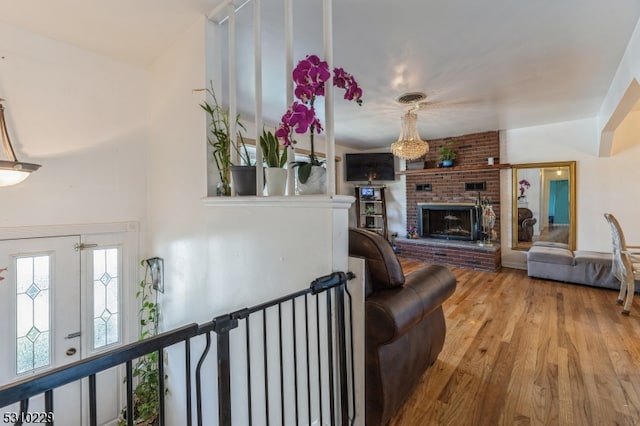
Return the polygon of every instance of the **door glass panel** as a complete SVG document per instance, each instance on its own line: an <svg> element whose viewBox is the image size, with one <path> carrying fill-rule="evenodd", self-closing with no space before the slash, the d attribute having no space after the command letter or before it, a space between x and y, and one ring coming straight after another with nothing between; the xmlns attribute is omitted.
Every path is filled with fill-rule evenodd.
<svg viewBox="0 0 640 426"><path fill-rule="evenodd" d="M32 371L50 365L50 293L49 289L50 279L50 256L46 255L23 257L16 258L16 311L17 315L16 330L17 341L16 368L18 374Z"/></svg>
<svg viewBox="0 0 640 426"><path fill-rule="evenodd" d="M119 249L115 248L109 248L107 249L97 249L93 251L93 304L94 334L94 349L98 349L111 344L120 342L119 321Z"/></svg>

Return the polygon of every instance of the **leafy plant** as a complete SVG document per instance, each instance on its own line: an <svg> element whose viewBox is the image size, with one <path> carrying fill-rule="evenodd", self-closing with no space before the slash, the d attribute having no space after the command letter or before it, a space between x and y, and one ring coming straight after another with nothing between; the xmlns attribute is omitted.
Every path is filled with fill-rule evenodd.
<svg viewBox="0 0 640 426"><path fill-rule="evenodd" d="M159 418L159 377L158 352L153 352L138 359L132 371L133 378L138 381L133 393L133 413L135 425L157 425ZM140 282L136 297L140 302L138 314L140 326L140 332L139 341L156 335L158 331L159 318L160 310L155 298L157 294L152 282L147 279L148 267L145 271L145 278ZM121 412L118 426L123 426L127 424L126 416L127 412L126 406ZM145 259L140 264L145 267ZM165 388L165 395L169 390Z"/></svg>
<svg viewBox="0 0 640 426"><path fill-rule="evenodd" d="M281 168L285 166L287 162L287 150L285 147L281 147L277 138L271 131L267 131L263 129L263 133L260 138L260 144L264 160L267 166Z"/></svg>
<svg viewBox="0 0 640 426"><path fill-rule="evenodd" d="M213 89L213 85L211 82L211 88L203 89L210 95L213 101L212 103L205 101L199 106L208 114L209 119L208 134L207 139L213 150L212 156L217 167L222 188L223 193L220 195L230 195L230 167L234 165L231 159L231 153L234 151L238 154L242 162L247 165L251 164L250 157L245 145L242 130L246 131L246 129L240 121L240 114L236 115L235 121L239 143L234 143L231 137L231 123L228 110L220 105Z"/></svg>
<svg viewBox="0 0 640 426"><path fill-rule="evenodd" d="M455 147L455 141L448 141L447 143L438 149L439 158L442 160L455 160L456 156L456 152L452 149Z"/></svg>

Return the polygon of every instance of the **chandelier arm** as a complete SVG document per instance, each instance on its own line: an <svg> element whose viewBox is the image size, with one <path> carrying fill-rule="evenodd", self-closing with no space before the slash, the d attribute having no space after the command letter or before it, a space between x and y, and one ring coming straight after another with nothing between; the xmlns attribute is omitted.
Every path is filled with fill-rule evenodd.
<svg viewBox="0 0 640 426"><path fill-rule="evenodd" d="M0 130L2 138L2 143L4 151L6 156L9 160L14 162L18 162L17 158L13 149L9 135L7 130L4 112L4 107L0 102Z"/></svg>

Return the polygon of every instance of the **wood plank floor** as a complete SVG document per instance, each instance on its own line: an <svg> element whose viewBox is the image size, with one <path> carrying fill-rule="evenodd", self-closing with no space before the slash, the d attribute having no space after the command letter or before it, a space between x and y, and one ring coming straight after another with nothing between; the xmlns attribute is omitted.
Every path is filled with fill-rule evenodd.
<svg viewBox="0 0 640 426"><path fill-rule="evenodd" d="M621 307L615 304L616 291L528 278L526 271L507 269L497 273L451 268L458 280L456 292L444 305L447 327L446 341L438 360L427 371L412 395L390 424L394 426L457 425L640 425L640 299L636 298L630 317L620 315ZM403 264L408 270L417 265L404 259Z"/></svg>

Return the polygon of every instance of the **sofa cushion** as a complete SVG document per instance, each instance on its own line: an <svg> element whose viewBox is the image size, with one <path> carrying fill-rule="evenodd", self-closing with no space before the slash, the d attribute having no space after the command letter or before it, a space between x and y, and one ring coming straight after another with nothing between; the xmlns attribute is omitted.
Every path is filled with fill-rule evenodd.
<svg viewBox="0 0 640 426"><path fill-rule="evenodd" d="M528 262L538 262L550 264L567 265L574 265L574 257L572 251L563 248L542 246L533 246L527 253L527 258Z"/></svg>

